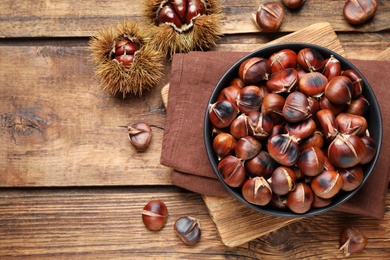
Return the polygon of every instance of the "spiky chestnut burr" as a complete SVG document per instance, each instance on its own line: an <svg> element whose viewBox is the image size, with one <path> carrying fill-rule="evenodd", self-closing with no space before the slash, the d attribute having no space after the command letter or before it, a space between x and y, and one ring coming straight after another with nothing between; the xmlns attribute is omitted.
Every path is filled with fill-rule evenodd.
<svg viewBox="0 0 390 260"><path fill-rule="evenodd" d="M221 23L223 16L222 9L220 5L220 0L188 0L184 1L176 0L152 0L144 2L143 15L151 30L153 30L153 43L159 51L163 52L168 58L172 57L174 53L185 53L197 50L203 51L208 50L215 46L217 41L222 36L222 27Z"/></svg>
<svg viewBox="0 0 390 260"><path fill-rule="evenodd" d="M129 94L137 96L141 96L143 92L149 90L158 84L161 80L163 76L164 62L165 59L164 54L157 50L150 43L151 39L148 27L136 21L125 20L118 24L109 26L100 30L96 36L91 37L89 42L92 54L92 58L95 64L95 73L101 84L104 90L114 95L121 92L124 98Z"/></svg>

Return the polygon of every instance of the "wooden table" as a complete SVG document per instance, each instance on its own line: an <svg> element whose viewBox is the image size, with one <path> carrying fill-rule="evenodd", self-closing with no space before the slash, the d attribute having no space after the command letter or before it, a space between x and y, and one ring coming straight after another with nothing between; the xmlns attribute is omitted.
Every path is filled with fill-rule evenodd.
<svg viewBox="0 0 390 260"><path fill-rule="evenodd" d="M173 186L169 178L172 170L159 164L163 131L155 128L151 145L146 153L138 153L129 145L125 129L118 127L143 120L163 128L165 123L165 111L161 97L161 89L169 82L170 62L166 62L164 81L141 98L131 97L124 99L103 93L94 75L88 41L101 27L118 23L122 18L140 19L142 0L124 1L82 1L72 0L42 1L2 0L0 6L0 259L17 258L44 259L48 258L65 259L73 258L92 259L147 258L252 258L274 259L299 258L344 258L338 250L339 231L347 224L357 225L368 237L369 243L365 251L352 257L381 259L390 258L390 222L333 212L320 217L303 219L271 233L237 247L228 247L223 244L201 196ZM213 51L253 51L265 43L318 22L330 22L349 58L390 60L390 1L380 1L375 18L362 26L354 27L346 23L342 16L343 1L307 1L299 11L287 11L279 33L259 33L250 16L263 1L225 0L224 36ZM160 199L167 203L170 215L166 227L158 232L147 231L141 220L141 209L150 199ZM200 218L203 233L201 242L193 247L185 246L172 231L174 220L183 214ZM386 207L386 217L390 215L390 191Z"/></svg>

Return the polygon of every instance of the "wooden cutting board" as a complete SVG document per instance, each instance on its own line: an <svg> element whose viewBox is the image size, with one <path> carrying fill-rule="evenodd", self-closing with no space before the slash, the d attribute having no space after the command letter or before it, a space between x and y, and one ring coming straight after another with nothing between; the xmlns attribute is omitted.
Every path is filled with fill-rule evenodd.
<svg viewBox="0 0 390 260"><path fill-rule="evenodd" d="M215 224L222 241L227 246L232 247L241 245L285 226L301 219L292 219L269 216L258 212L244 205L233 198L224 198L209 196L203 196L204 201ZM315 44L328 48L346 57L345 53L337 36L329 23L317 23L303 29L282 37L263 45L258 46L258 48L273 44L287 42L303 42ZM166 107L168 104L168 96L169 84L163 87L161 94Z"/></svg>

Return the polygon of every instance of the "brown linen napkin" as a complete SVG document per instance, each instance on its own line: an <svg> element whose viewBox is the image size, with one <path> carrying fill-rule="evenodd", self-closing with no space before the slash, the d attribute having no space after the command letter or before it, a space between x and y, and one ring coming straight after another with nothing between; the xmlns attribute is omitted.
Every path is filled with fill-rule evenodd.
<svg viewBox="0 0 390 260"><path fill-rule="evenodd" d="M166 123L164 133L161 157L161 164L173 168L172 183L178 186L201 194L225 197L231 196L218 180L209 163L206 152L203 139L203 125L205 110L210 95L215 85L226 71L238 60L247 53L219 52L191 52L187 54L174 54L172 64ZM372 174L362 189L352 198L336 210L379 218L383 218L385 201L388 185L390 164L386 156L390 151L390 104L387 100L387 85L390 80L390 73L383 73L383 68L390 66L390 62L382 61L372 61L350 60L362 72L373 88L380 104L384 126L383 133L383 142L379 160Z"/></svg>

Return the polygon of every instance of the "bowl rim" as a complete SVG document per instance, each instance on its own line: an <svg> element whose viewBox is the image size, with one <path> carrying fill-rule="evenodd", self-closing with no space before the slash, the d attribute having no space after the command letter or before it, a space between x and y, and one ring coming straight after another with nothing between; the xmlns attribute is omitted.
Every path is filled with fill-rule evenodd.
<svg viewBox="0 0 390 260"><path fill-rule="evenodd" d="M270 215L279 217L296 218L312 216L327 212L346 202L358 192L364 185L371 174L376 164L381 150L383 133L383 125L382 116L378 101L372 88L362 73L346 58L334 51L327 48L315 44L300 42L286 42L265 46L247 54L232 65L223 75L215 86L208 100L204 120L204 141L208 158L212 168L218 179L223 185L226 190L235 198L249 207L259 212ZM357 71L363 80L363 90L364 96L368 95L374 102L370 102L370 109L369 114L376 117L375 120L379 125L376 127L378 131L375 135L375 140L377 143L377 150L375 155L371 162L363 166L365 174L362 182L360 186L354 190L346 193L342 196L337 196L335 201L326 207L318 208L312 208L305 213L301 214L295 213L289 210L285 210L277 209L265 206L260 206L250 203L244 199L239 189L228 186L218 172L218 160L212 148L211 124L209 120L209 115L208 111L209 105L215 102L219 93L233 77L234 75L238 76L238 69L242 62L251 57L262 57L260 54L264 53L263 58L268 58L271 54L284 49L291 49L295 51L308 47L315 49L321 53L325 59L332 55L341 62L341 67L346 67Z"/></svg>

